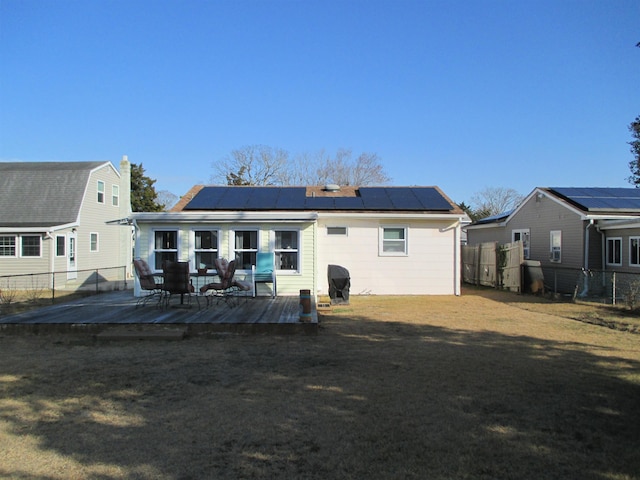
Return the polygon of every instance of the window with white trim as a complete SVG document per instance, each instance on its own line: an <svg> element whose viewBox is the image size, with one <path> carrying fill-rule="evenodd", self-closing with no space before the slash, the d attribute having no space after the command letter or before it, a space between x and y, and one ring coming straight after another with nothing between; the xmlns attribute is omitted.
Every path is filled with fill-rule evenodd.
<svg viewBox="0 0 640 480"><path fill-rule="evenodd" d="M164 261L172 261L174 262L178 260L178 230L154 230L154 266L155 270L162 270Z"/></svg>
<svg viewBox="0 0 640 480"><path fill-rule="evenodd" d="M274 230L274 250L276 262L276 269L280 270L297 271L299 268L299 230Z"/></svg>
<svg viewBox="0 0 640 480"><path fill-rule="evenodd" d="M630 246L629 255L629 266L640 266L640 237L629 237L629 248Z"/></svg>
<svg viewBox="0 0 640 480"><path fill-rule="evenodd" d="M97 202L103 204L105 203L105 182L98 179L97 184Z"/></svg>
<svg viewBox="0 0 640 480"><path fill-rule="evenodd" d="M556 231L550 231L550 261L556 263L560 263L561 261L562 236L562 232L558 230Z"/></svg>
<svg viewBox="0 0 640 480"><path fill-rule="evenodd" d="M218 230L196 230L194 233L194 257L196 269L201 268L215 269L215 260L218 256Z"/></svg>
<svg viewBox="0 0 640 480"><path fill-rule="evenodd" d="M93 232L91 233L90 234L90 252L98 252L99 250L99 237L98 233Z"/></svg>
<svg viewBox="0 0 640 480"><path fill-rule="evenodd" d="M64 257L66 254L66 236L64 235L56 235L56 256L59 257Z"/></svg>
<svg viewBox="0 0 640 480"><path fill-rule="evenodd" d="M21 235L21 257L41 257L41 235Z"/></svg>
<svg viewBox="0 0 640 480"><path fill-rule="evenodd" d="M4 235L0 237L0 257L16 257L16 235Z"/></svg>
<svg viewBox="0 0 640 480"><path fill-rule="evenodd" d="M512 242L522 241L523 245L523 253L525 260L530 258L530 229L517 229L512 231Z"/></svg>
<svg viewBox="0 0 640 480"><path fill-rule="evenodd" d="M258 250L258 230L236 230L234 233L234 257L236 261L236 268L239 270L251 270L252 266L256 264L256 254Z"/></svg>
<svg viewBox="0 0 640 480"><path fill-rule="evenodd" d="M407 235L407 228L400 226L381 226L379 232L379 256L405 256L408 254Z"/></svg>
<svg viewBox="0 0 640 480"><path fill-rule="evenodd" d="M115 206L119 206L119 186L117 185L112 185L112 205Z"/></svg>
<svg viewBox="0 0 640 480"><path fill-rule="evenodd" d="M614 237L606 239L606 261L607 265L622 265L622 254L621 256L622 238L620 237Z"/></svg>

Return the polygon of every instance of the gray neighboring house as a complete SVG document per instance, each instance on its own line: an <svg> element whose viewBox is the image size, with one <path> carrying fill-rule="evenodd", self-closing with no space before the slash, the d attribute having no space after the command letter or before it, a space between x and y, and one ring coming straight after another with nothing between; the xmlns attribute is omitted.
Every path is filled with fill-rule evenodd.
<svg viewBox="0 0 640 480"><path fill-rule="evenodd" d="M120 172L109 162L0 162L0 276L65 272L55 276L55 288L73 288L89 282L89 275L84 270L107 269L99 274L106 279L123 278L122 269L111 271L111 267L125 266L127 277L131 274L132 238L131 227L118 225L117 219L125 219L131 214L130 197L130 165L125 155L120 164ZM23 277L22 281L27 288L52 287L53 275L38 276L38 285L29 285ZM20 277L13 277L16 286Z"/></svg>
<svg viewBox="0 0 640 480"><path fill-rule="evenodd" d="M480 220L466 227L469 245L495 241L502 244L519 240L523 242L525 259L540 261L545 273L545 283L551 284L549 276L560 273L559 290L570 292L574 289L582 270L601 270L634 273L640 273L640 188L589 188L561 187L547 188L537 187L513 211Z"/></svg>

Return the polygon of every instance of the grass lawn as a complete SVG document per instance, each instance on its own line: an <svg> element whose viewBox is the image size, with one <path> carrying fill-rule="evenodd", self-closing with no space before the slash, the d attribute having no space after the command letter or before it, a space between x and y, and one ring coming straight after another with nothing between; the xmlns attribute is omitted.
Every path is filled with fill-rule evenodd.
<svg viewBox="0 0 640 480"><path fill-rule="evenodd" d="M322 314L319 336L220 335L174 342L134 342L95 343L89 336L0 336L0 477L12 479L241 479L640 479L640 335L577 321L614 316L619 323L633 325L638 320L622 311L608 313L593 305L557 304L533 297L467 288L461 297L352 297L351 303Z"/></svg>

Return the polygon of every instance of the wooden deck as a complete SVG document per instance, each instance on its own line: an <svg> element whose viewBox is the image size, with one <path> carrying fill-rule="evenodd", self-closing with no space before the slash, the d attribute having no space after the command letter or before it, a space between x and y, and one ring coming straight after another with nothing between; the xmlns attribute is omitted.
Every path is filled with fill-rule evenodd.
<svg viewBox="0 0 640 480"><path fill-rule="evenodd" d="M200 306L193 300L190 308L180 308L178 299L172 299L172 307L160 309L152 302L136 308L136 300L130 290L104 293L65 303L43 307L23 313L11 315L0 315L0 333L38 332L83 332L98 333L117 326L130 328L152 330L180 327L188 334L198 334L210 332L265 333L291 333L316 334L318 323L315 305L312 305L312 316L310 322L300 322L299 317L300 310L299 298L295 296L272 297L240 297L231 302L212 302L208 307L206 300L200 296Z"/></svg>

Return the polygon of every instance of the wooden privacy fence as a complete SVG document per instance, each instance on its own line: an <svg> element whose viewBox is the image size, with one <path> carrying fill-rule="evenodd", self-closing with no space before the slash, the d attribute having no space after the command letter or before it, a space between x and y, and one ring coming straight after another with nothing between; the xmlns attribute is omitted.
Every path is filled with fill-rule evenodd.
<svg viewBox="0 0 640 480"><path fill-rule="evenodd" d="M490 242L473 245L466 245L462 247L462 257L463 281L470 284L488 286L496 288L504 288L515 291L520 291L521 285L521 265L524 259L523 245L521 241L501 245L496 242Z"/></svg>

